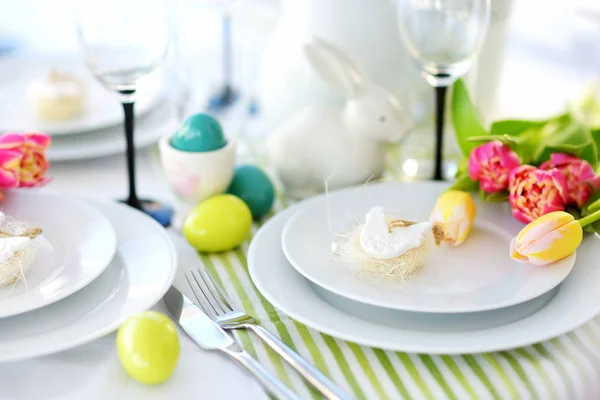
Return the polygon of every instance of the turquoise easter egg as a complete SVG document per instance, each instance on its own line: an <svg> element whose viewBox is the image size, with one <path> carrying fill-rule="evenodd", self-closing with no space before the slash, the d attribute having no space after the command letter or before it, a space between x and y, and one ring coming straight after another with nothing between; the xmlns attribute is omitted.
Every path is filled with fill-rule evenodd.
<svg viewBox="0 0 600 400"><path fill-rule="evenodd" d="M259 219L265 216L271 209L273 205L275 196L275 192L273 184L269 178L262 170L255 166L251 165L240 165L235 168L233 177L227 192L236 196L243 200L249 207L254 219Z"/></svg>
<svg viewBox="0 0 600 400"><path fill-rule="evenodd" d="M217 150L226 146L227 142L223 133L221 126L217 120L208 114L199 113L189 117L174 134L170 141L171 146L178 150L190 152L205 152Z"/></svg>

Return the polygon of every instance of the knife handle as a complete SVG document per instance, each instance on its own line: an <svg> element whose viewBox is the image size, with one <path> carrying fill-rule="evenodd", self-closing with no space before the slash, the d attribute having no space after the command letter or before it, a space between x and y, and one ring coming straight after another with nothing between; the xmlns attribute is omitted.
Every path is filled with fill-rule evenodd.
<svg viewBox="0 0 600 400"><path fill-rule="evenodd" d="M267 390L278 399L291 400L303 400L293 392L246 352L244 351L237 351L229 349L223 349L223 351L236 360L264 386L266 390Z"/></svg>
<svg viewBox="0 0 600 400"><path fill-rule="evenodd" d="M305 359L290 348L278 338L260 325L248 324L248 328L253 330L258 336L283 358L320 392L326 399L333 400L352 400L352 396L344 392L334 383L321 372L313 366Z"/></svg>

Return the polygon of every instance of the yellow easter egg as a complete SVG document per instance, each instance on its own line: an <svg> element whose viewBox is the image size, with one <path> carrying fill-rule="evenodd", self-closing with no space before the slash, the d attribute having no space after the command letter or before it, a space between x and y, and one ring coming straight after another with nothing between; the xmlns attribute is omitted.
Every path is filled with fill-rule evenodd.
<svg viewBox="0 0 600 400"><path fill-rule="evenodd" d="M248 206L236 196L228 194L221 194L208 199L198 205L185 220L183 228L184 236L193 247L202 252L221 252L233 249L241 244L248 236L251 230L252 222L252 215Z"/></svg>
<svg viewBox="0 0 600 400"><path fill-rule="evenodd" d="M155 311L146 311L129 318L118 330L116 341L118 358L126 372L133 378L142 383L152 385L162 383L170 377L175 369L180 353L180 346L178 334L174 324L166 315Z"/></svg>

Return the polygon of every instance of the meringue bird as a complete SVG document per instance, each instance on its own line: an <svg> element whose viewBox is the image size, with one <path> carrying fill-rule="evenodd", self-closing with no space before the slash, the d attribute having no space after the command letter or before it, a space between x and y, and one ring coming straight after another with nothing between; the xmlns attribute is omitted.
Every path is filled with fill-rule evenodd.
<svg viewBox="0 0 600 400"><path fill-rule="evenodd" d="M353 227L349 234L341 236L341 240L334 242L332 249L335 255L339 256L344 264L358 268L358 274L366 273L376 278L384 278L395 281L403 281L411 277L425 264L427 257L427 252L431 242L439 243L443 236L440 230L434 225L428 222L417 223L396 218L386 215L381 207L374 207L366 214L364 224L359 224Z"/></svg>
<svg viewBox="0 0 600 400"><path fill-rule="evenodd" d="M25 229L25 223L13 220L0 211L0 287L13 283L24 278L25 273L29 267L35 256L36 250L36 244L34 239L42 232L40 228Z"/></svg>

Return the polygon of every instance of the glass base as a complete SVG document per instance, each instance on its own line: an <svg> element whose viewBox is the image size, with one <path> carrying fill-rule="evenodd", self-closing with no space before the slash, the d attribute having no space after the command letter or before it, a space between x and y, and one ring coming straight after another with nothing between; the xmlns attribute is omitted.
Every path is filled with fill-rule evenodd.
<svg viewBox="0 0 600 400"><path fill-rule="evenodd" d="M164 227L170 227L174 212L173 208L170 206L153 200L145 199L139 199L142 204L143 212L145 213L154 219ZM123 204L127 204L126 200L117 200Z"/></svg>

